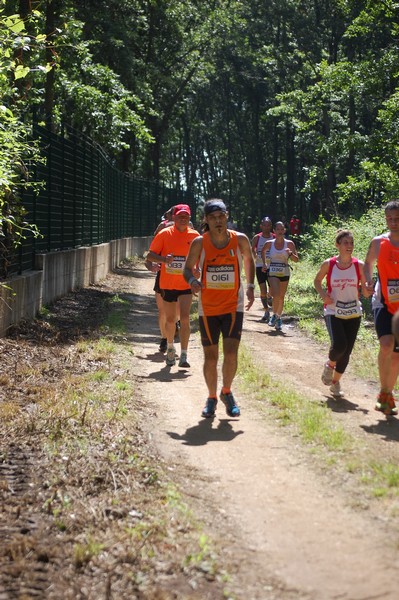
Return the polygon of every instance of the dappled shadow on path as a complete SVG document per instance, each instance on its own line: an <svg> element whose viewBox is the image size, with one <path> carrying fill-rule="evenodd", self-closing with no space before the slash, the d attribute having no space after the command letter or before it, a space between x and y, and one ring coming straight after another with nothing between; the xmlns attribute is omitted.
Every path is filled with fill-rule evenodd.
<svg viewBox="0 0 399 600"><path fill-rule="evenodd" d="M365 408L361 408L359 404L354 403L350 401L345 398L340 398L338 399L330 395L328 396L325 405L329 408L334 412L341 413L346 413L352 411L358 411L364 414L369 414L369 410Z"/></svg>
<svg viewBox="0 0 399 600"><path fill-rule="evenodd" d="M360 427L367 433L378 435L385 441L389 442L392 441L399 441L399 422L397 418L389 416L385 417L385 415L378 423L370 425L361 425Z"/></svg>
<svg viewBox="0 0 399 600"><path fill-rule="evenodd" d="M210 442L225 442L232 441L236 436L244 433L242 430L234 431L230 423L228 418L219 420L217 427L213 427L214 423L214 419L203 419L197 423L198 425L188 428L185 433L181 435L175 432L166 432L173 440L181 441L184 445L197 446L205 445Z"/></svg>
<svg viewBox="0 0 399 600"><path fill-rule="evenodd" d="M186 379L192 375L187 369L182 368L177 371L172 370L172 367L165 365L163 367L156 371L151 372L146 374L138 374L137 379L147 380L152 379L163 382L171 382L177 380L182 380ZM164 361L163 355L161 353L162 361Z"/></svg>

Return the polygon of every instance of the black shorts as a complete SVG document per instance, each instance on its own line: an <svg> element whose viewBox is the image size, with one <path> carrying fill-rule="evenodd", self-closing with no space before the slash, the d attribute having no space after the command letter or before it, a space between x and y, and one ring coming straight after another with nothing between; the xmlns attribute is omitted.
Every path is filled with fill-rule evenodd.
<svg viewBox="0 0 399 600"><path fill-rule="evenodd" d="M214 316L199 316L199 325L200 329L202 346L206 346L217 345L221 332L223 339L230 338L241 340L243 320L243 312L236 312Z"/></svg>
<svg viewBox="0 0 399 600"><path fill-rule="evenodd" d="M265 271L263 271L263 267L258 266L257 268L256 266L256 278L259 285L268 282L269 270Z"/></svg>
<svg viewBox="0 0 399 600"><path fill-rule="evenodd" d="M162 297L162 299L166 302L177 302L179 296L192 294L191 289L192 288L189 288L184 290L166 289L160 289L160 293Z"/></svg>
<svg viewBox="0 0 399 600"><path fill-rule="evenodd" d="M159 288L160 276L160 272L159 270L156 274L153 290L157 293L161 293L160 286Z"/></svg>
<svg viewBox="0 0 399 600"><path fill-rule="evenodd" d="M375 327L378 339L386 335L392 335L392 319L393 315L389 312L386 306L382 306L373 310L374 320ZM399 352L399 345L394 341L394 352Z"/></svg>
<svg viewBox="0 0 399 600"><path fill-rule="evenodd" d="M282 282L288 282L290 278L289 276L285 276L281 277L272 276L269 275L268 277L270 278L274 277L273 278L278 280Z"/></svg>

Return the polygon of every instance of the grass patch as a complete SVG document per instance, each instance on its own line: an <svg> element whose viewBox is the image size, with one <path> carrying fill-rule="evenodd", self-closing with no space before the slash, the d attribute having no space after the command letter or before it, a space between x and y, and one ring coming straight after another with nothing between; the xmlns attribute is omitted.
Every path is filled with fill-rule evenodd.
<svg viewBox="0 0 399 600"><path fill-rule="evenodd" d="M359 481L365 485L374 497L396 496L399 492L399 467L395 464L387 462L379 463L373 460L361 459L358 452L360 442L337 423L332 414L324 404L321 405L311 401L279 381L275 381L265 370L262 365L257 364L253 361L251 352L241 343L239 353L239 363L238 372L240 384L244 392L258 400L258 405L266 416L285 427L291 427L300 437L304 445L318 452L318 456L323 459L326 466L340 463L345 471L358 477Z"/></svg>

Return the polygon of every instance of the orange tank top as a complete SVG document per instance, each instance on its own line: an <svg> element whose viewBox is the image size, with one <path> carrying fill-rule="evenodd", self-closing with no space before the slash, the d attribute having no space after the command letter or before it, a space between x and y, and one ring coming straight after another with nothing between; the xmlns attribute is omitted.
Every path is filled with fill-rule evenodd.
<svg viewBox="0 0 399 600"><path fill-rule="evenodd" d="M381 293L385 304L389 312L393 315L399 308L399 247L394 246L390 241L389 238L382 238L380 242L380 247L377 264L378 272L378 276L381 288Z"/></svg>
<svg viewBox="0 0 399 600"><path fill-rule="evenodd" d="M203 246L199 263L201 271L201 281L203 286L199 295L199 316L214 316L238 312L243 312L244 300L244 293L241 279L242 257L238 244L238 240L236 231L229 230L230 238L226 247L220 249L214 246L208 232L203 235Z"/></svg>

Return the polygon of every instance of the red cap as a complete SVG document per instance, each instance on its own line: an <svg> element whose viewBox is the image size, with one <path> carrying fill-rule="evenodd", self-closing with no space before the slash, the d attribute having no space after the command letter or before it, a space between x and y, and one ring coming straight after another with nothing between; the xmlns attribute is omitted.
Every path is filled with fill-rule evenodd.
<svg viewBox="0 0 399 600"><path fill-rule="evenodd" d="M191 216L191 211L189 206L185 204L179 204L175 206L173 215L176 216L180 214L185 213Z"/></svg>

